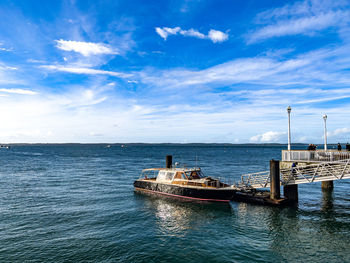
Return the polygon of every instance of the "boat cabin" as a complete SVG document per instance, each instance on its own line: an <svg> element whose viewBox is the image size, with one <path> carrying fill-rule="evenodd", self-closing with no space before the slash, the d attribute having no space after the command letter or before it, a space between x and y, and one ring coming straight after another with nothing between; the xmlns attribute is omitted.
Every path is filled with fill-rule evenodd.
<svg viewBox="0 0 350 263"><path fill-rule="evenodd" d="M169 168L171 169L163 168L154 168L150 169L144 169L141 174L140 178L151 179L155 180L158 182L171 182L174 180L178 179L183 180L187 180L200 179L205 177L202 173L200 169L200 168L185 169L183 168Z"/></svg>
<svg viewBox="0 0 350 263"><path fill-rule="evenodd" d="M224 187L228 185L222 183L215 179L209 177L205 177L200 168L153 168L151 169L144 169L141 174L140 179L142 180L153 181L157 183L173 184L182 185L188 185L206 187Z"/></svg>

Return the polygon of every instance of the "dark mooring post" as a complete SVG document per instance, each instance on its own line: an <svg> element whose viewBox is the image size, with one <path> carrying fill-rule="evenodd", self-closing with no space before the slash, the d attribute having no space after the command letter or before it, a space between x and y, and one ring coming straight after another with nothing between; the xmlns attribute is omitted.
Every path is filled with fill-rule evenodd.
<svg viewBox="0 0 350 263"><path fill-rule="evenodd" d="M279 161L274 160L270 160L270 199L276 200L274 199L280 199L280 174Z"/></svg>
<svg viewBox="0 0 350 263"><path fill-rule="evenodd" d="M289 200L295 202L299 201L298 200L298 185L296 184L294 185L285 185L284 188L284 197Z"/></svg>
<svg viewBox="0 0 350 263"><path fill-rule="evenodd" d="M172 168L172 155L167 155L166 158L166 168Z"/></svg>
<svg viewBox="0 0 350 263"><path fill-rule="evenodd" d="M334 188L333 181L325 181L321 182L321 188L324 189L328 189L330 190Z"/></svg>

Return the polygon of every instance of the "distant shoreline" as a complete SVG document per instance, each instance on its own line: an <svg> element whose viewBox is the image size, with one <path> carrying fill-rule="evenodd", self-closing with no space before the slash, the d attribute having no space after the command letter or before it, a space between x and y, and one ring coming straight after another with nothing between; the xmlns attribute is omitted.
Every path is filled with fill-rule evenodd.
<svg viewBox="0 0 350 263"><path fill-rule="evenodd" d="M60 146L88 145L92 146L93 145L104 145L119 146L123 145L132 146L287 146L287 143L244 143L240 144L232 143L114 143L103 142L99 143L1 143L1 145L22 146L46 146L55 145ZM293 143L292 146L303 146L308 145L308 143ZM337 143L328 143L329 146L337 145ZM318 144L319 148L324 146L322 144ZM346 143L341 143L344 144Z"/></svg>

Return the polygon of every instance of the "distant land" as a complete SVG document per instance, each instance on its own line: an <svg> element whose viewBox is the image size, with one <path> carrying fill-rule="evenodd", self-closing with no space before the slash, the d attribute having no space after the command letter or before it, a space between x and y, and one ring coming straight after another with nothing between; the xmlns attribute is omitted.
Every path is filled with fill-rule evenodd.
<svg viewBox="0 0 350 263"><path fill-rule="evenodd" d="M33 146L37 145L39 146L48 145L46 146L55 145L71 146L78 145L104 145L119 146L123 145L134 146L141 146L145 145L146 146L150 145L155 146L287 146L287 143L244 143L240 144L232 143L112 143L105 142L101 143L1 143L1 145L24 146L28 145ZM307 143L292 143L291 147L296 146L304 146L309 144ZM333 146L337 145L337 143L328 143L327 146ZM323 147L323 144L316 144L320 147ZM346 143L341 143L344 144Z"/></svg>

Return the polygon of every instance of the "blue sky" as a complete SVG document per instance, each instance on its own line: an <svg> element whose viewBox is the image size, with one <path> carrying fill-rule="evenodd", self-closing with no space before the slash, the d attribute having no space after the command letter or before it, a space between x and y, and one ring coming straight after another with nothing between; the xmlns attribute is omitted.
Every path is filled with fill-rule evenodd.
<svg viewBox="0 0 350 263"><path fill-rule="evenodd" d="M0 137L2 142L178 142L205 142L249 143L287 142L287 105L292 107L292 142L323 143L323 114L327 114L328 142L350 141L350 1L220 1L201 1L197 0L173 1L2 1L0 3Z"/></svg>

